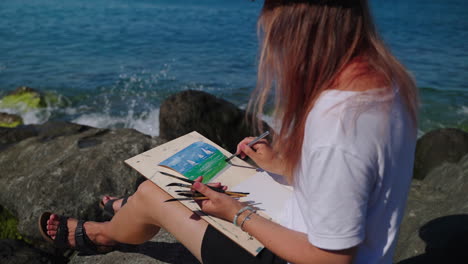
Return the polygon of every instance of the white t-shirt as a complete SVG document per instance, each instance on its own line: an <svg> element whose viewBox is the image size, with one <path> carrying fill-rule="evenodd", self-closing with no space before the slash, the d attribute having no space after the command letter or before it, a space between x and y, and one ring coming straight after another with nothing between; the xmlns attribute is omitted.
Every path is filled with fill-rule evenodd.
<svg viewBox="0 0 468 264"><path fill-rule="evenodd" d="M416 133L411 120L397 92L387 97L377 94L384 89L376 89L368 92L330 90L323 93L309 114L307 120L300 164L295 174L294 191L292 198L287 204L282 224L287 227L307 234L309 242L319 248L333 250L344 249L359 245L354 263L391 263L398 230L403 214L413 170Z"/></svg>

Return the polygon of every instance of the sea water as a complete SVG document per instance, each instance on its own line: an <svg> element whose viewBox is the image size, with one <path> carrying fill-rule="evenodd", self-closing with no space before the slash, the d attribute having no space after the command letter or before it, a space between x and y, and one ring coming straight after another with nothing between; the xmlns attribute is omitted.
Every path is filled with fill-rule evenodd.
<svg viewBox="0 0 468 264"><path fill-rule="evenodd" d="M257 52L256 21L263 1L235 0L95 0L76 0L72 1L54 0L1 0L0 5L0 96L22 85L33 87L45 93L52 93L59 97L61 102L39 111L23 112L13 109L0 109L0 112L11 112L21 114L26 123L40 123L50 120L65 120L98 127L130 127L150 135L159 135L159 107L162 101L170 95L188 89L206 91L244 108L255 85ZM420 133L439 127L468 127L468 52L466 46L468 42L468 3L464 0L393 0L371 0L372 11L381 34L394 53L415 77L422 96Z"/></svg>

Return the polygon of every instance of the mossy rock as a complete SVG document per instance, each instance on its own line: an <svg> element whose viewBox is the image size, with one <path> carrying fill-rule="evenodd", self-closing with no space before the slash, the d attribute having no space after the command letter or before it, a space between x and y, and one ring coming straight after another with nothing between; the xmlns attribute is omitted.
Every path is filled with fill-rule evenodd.
<svg viewBox="0 0 468 264"><path fill-rule="evenodd" d="M4 208L0 205L0 239L15 239L22 240L23 238L17 229L18 221L8 210Z"/></svg>
<svg viewBox="0 0 468 264"><path fill-rule="evenodd" d="M5 108L25 110L32 110L45 107L47 106L46 102L41 94L37 91L29 87L21 86L14 91L8 94L1 99L0 100L0 108Z"/></svg>
<svg viewBox="0 0 468 264"><path fill-rule="evenodd" d="M468 123L464 123L460 125L459 126L458 128L466 132L468 132Z"/></svg>
<svg viewBox="0 0 468 264"><path fill-rule="evenodd" d="M13 128L23 124L23 120L20 116L11 114L4 113L0 113L0 127L2 127Z"/></svg>

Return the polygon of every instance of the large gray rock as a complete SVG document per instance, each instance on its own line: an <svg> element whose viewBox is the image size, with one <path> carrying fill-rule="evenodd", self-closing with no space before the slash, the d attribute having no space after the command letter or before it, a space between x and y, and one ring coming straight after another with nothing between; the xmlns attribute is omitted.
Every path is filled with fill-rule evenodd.
<svg viewBox="0 0 468 264"><path fill-rule="evenodd" d="M458 129L452 128L443 128L445 129L440 129L429 132L419 139L417 143L416 149L414 169L414 179L422 179L433 169L446 162L455 163L459 161L464 155L468 154L468 133Z"/></svg>
<svg viewBox="0 0 468 264"><path fill-rule="evenodd" d="M126 129L112 130L91 128L78 125L62 123L49 123L35 128L37 135L29 137L9 146L0 152L0 203L16 216L19 220L19 232L24 236L35 241L42 241L37 228L37 219L41 213L48 210L70 216L92 220L102 220L101 213L98 207L98 200L103 194L120 195L132 193L135 188L135 183L139 175L133 170L124 164L124 160L158 145L162 141L153 139L134 130Z"/></svg>
<svg viewBox="0 0 468 264"><path fill-rule="evenodd" d="M400 264L433 263L468 263L468 208L468 155L466 155L457 163L444 163L430 172L423 181L414 180L411 187L404 219L400 231L398 243L394 260Z"/></svg>
<svg viewBox="0 0 468 264"><path fill-rule="evenodd" d="M56 263L60 263L60 261L65 259L54 258L50 255L39 250L34 248L23 241L7 239L0 239L0 263L5 264L35 264Z"/></svg>
<svg viewBox="0 0 468 264"><path fill-rule="evenodd" d="M41 125L27 125L14 128L6 128L0 127L0 151L21 141L27 138L34 137L39 137L41 141L48 141L58 137L71 135L80 133L90 129L92 129L92 127L76 124L64 122L56 121L50 121Z"/></svg>
<svg viewBox="0 0 468 264"><path fill-rule="evenodd" d="M243 138L253 135L253 130L247 123L245 117L245 112L229 102L204 92L191 90L187 90L173 95L164 101L160 108L160 137L169 140L179 137L193 131L196 131L213 141L217 144L230 151L235 151L237 145ZM269 129L268 125L264 123L264 130Z"/></svg>

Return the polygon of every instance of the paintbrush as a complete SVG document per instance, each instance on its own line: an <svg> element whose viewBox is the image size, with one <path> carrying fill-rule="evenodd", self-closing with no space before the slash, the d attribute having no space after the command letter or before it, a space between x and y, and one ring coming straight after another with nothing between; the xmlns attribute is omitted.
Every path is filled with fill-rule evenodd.
<svg viewBox="0 0 468 264"><path fill-rule="evenodd" d="M166 200L165 202L181 201L192 200L207 200L210 198L206 197L191 197L189 198L174 198Z"/></svg>
<svg viewBox="0 0 468 264"><path fill-rule="evenodd" d="M193 197L179 198L174 198L166 200L165 202L181 201L192 200L208 200L209 198L205 196L197 196ZM241 198L245 196L243 196L230 196L233 198Z"/></svg>
<svg viewBox="0 0 468 264"><path fill-rule="evenodd" d="M181 190L176 190L175 192L181 195L183 194L184 195L190 194L199 195L204 195L198 192L189 191ZM237 196L244 197L248 195L249 194L243 193L231 192L227 191L223 193L230 196Z"/></svg>
<svg viewBox="0 0 468 264"><path fill-rule="evenodd" d="M269 135L269 131L267 131L265 132L259 136L254 139L254 140L247 144L247 146L251 147L259 141ZM226 162L230 161L233 158L239 155L241 153L236 153L238 154L234 154L228 158L225 159Z"/></svg>
<svg viewBox="0 0 468 264"><path fill-rule="evenodd" d="M204 195L198 192L178 192L177 194L181 196L190 197L203 197ZM229 194L229 196L234 197L244 197L247 195L237 194Z"/></svg>
<svg viewBox="0 0 468 264"><path fill-rule="evenodd" d="M178 179L185 182L193 184L195 181L185 178L181 177L168 173L160 171L158 172L166 176L168 176L177 179ZM208 187L213 190L217 192L223 193L227 192L223 190L223 189L207 185L207 187ZM176 183L172 183L167 185L165 186L177 186L177 184ZM244 194L250 194L248 193L241 193ZM182 186L180 187L184 187L186 186Z"/></svg>
<svg viewBox="0 0 468 264"><path fill-rule="evenodd" d="M251 193L241 192L226 191L220 188L211 186L209 187L213 187L211 189L217 192L229 194L236 194L247 195ZM169 183L171 184L167 184L166 187L170 187L174 186L186 188L190 188L193 186L191 185L179 183ZM186 192L182 190L179 191L179 190L175 192Z"/></svg>

